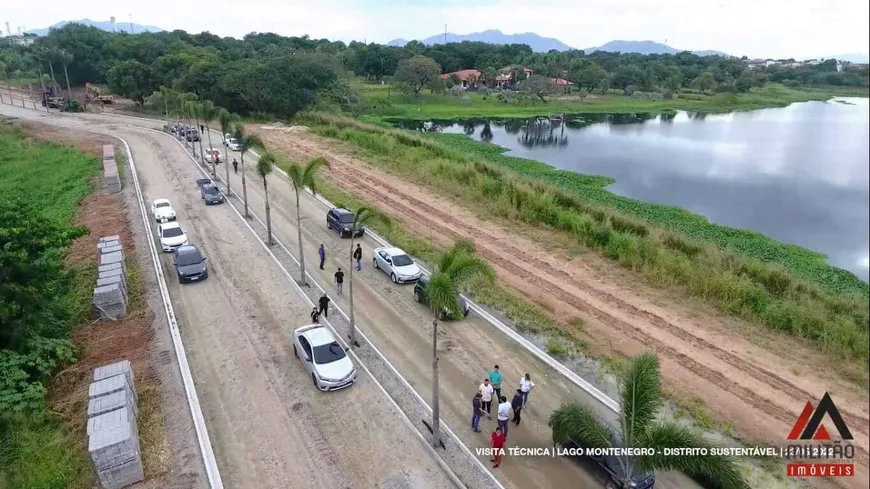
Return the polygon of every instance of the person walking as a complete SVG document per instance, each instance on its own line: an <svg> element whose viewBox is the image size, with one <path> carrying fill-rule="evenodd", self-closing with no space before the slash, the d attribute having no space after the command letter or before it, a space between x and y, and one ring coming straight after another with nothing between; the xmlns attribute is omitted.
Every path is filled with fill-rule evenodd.
<svg viewBox="0 0 870 489"><path fill-rule="evenodd" d="M523 392L518 388L511 402L511 406L513 410L513 417L512 421L515 425L519 426L521 419L521 413L523 406Z"/></svg>
<svg viewBox="0 0 870 489"><path fill-rule="evenodd" d="M475 394L472 403L472 414L471 423L473 431L479 434L481 431L479 427L480 420L483 414L481 398L482 396L479 392Z"/></svg>
<svg viewBox="0 0 870 489"><path fill-rule="evenodd" d="M334 275L334 280L336 285L337 293L342 295L344 273L340 267L339 267Z"/></svg>
<svg viewBox="0 0 870 489"><path fill-rule="evenodd" d="M500 400L500 404L498 405L497 416L497 420L498 426L502 431L506 437L508 433L508 422L510 415L511 407L511 403L507 401L506 397L502 396L499 400Z"/></svg>
<svg viewBox="0 0 870 489"><path fill-rule="evenodd" d="M535 386L534 382L531 380L529 372L528 374L527 372L520 382L519 389L522 394L523 400L523 408L527 405L529 395L531 391Z"/></svg>
<svg viewBox="0 0 870 489"><path fill-rule="evenodd" d="M320 312L317 307L314 307L311 312L310 315L311 319L313 323L319 323L319 320Z"/></svg>
<svg viewBox="0 0 870 489"><path fill-rule="evenodd" d="M238 161L234 158L233 162L232 160L232 164L234 171L234 173L238 174Z"/></svg>
<svg viewBox="0 0 870 489"><path fill-rule="evenodd" d="M506 440L506 434L498 426L491 436L491 446L494 452L494 456L491 460L494 469L500 466L504 452L504 447Z"/></svg>
<svg viewBox="0 0 870 489"><path fill-rule="evenodd" d="M480 392L482 396L482 400L483 408L486 412L489 419L491 419L491 414L492 400L494 392L494 389L490 382L488 378L485 378L479 388L479 392Z"/></svg>
<svg viewBox="0 0 870 489"><path fill-rule="evenodd" d="M320 269L324 271L324 268L326 256L325 248L323 244L320 244L319 248L318 249L318 254L320 262Z"/></svg>
<svg viewBox="0 0 870 489"><path fill-rule="evenodd" d="M358 242L357 246L353 252L352 256L356 263L356 269L357 271L361 271L361 267L362 251L361 246Z"/></svg>
<svg viewBox="0 0 870 489"><path fill-rule="evenodd" d="M319 305L318 312L326 318L328 318L328 307L330 299L325 291L318 300L318 307Z"/></svg>
<svg viewBox="0 0 870 489"><path fill-rule="evenodd" d="M489 374L489 379L495 392L496 399L501 399L501 385L503 377L499 370L499 366L495 365L493 369Z"/></svg>

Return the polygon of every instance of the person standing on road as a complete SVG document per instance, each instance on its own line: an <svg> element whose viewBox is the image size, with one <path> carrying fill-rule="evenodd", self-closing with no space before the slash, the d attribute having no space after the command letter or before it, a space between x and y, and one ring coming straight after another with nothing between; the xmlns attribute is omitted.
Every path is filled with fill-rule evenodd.
<svg viewBox="0 0 870 489"><path fill-rule="evenodd" d="M489 419L491 419L491 414L492 398L494 393L494 389L490 382L488 378L485 378L479 388L479 392L480 392L482 396L482 400L483 408L486 412Z"/></svg>
<svg viewBox="0 0 870 489"><path fill-rule="evenodd" d="M496 399L501 399L501 385L503 377L499 370L499 366L495 365L493 370L489 374L489 379L491 383L496 395Z"/></svg>
<svg viewBox="0 0 870 489"><path fill-rule="evenodd" d="M513 410L513 417L512 421L515 425L519 426L521 419L521 411L523 407L523 392L518 388L511 402L511 406Z"/></svg>
<svg viewBox="0 0 870 489"><path fill-rule="evenodd" d="M474 432L478 433L482 432L479 427L480 420L483 414L481 397L483 396L479 392L475 394L472 403L472 412L471 425Z"/></svg>
<svg viewBox="0 0 870 489"><path fill-rule="evenodd" d="M506 397L502 396L499 400L500 400L500 404L498 405L497 418L498 427L500 428L506 437L508 432L508 422L510 415L511 403L507 401Z"/></svg>
<svg viewBox="0 0 870 489"><path fill-rule="evenodd" d="M325 249L323 244L320 244L319 249L318 247L318 252L320 263L320 270L324 270L326 255Z"/></svg>
<svg viewBox="0 0 870 489"><path fill-rule="evenodd" d="M336 285L337 293L342 295L343 283L344 273L340 267L339 267L334 275L334 280Z"/></svg>
<svg viewBox="0 0 870 489"><path fill-rule="evenodd" d="M200 133L203 134L205 133L205 129L204 125L200 125Z"/></svg>
<svg viewBox="0 0 870 489"><path fill-rule="evenodd" d="M356 249L353 252L353 259L355 260L356 264L356 269L357 271L361 271L361 267L362 251L361 246L358 242Z"/></svg>
<svg viewBox="0 0 870 489"><path fill-rule="evenodd" d="M535 387L534 383L531 379L529 373L526 373L523 379L521 379L519 387L523 397L523 406L524 408L527 404L530 391Z"/></svg>
<svg viewBox="0 0 870 489"><path fill-rule="evenodd" d="M491 461L493 464L493 468L499 467L501 463L504 451L504 447L506 440L506 435L501 428L497 428L491 435L491 446L494 451L494 455Z"/></svg>
<svg viewBox="0 0 870 489"><path fill-rule="evenodd" d="M318 300L318 307L319 305L318 312L326 318L328 318L328 307L330 299L325 291Z"/></svg>
<svg viewBox="0 0 870 489"><path fill-rule="evenodd" d="M311 312L310 315L311 319L313 323L319 323L319 320L320 312L317 307L314 307Z"/></svg>
<svg viewBox="0 0 870 489"><path fill-rule="evenodd" d="M234 173L238 174L238 163L236 159L234 158L232 163L234 171Z"/></svg>

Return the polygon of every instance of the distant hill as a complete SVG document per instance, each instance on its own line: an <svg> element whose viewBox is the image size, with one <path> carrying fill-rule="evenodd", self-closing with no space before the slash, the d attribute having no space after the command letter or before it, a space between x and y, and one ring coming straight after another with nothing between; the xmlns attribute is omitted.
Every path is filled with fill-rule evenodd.
<svg viewBox="0 0 870 489"><path fill-rule="evenodd" d="M94 21L87 19L73 21L61 21L47 28L29 30L26 32L39 36L44 36L48 34L51 28L58 29L63 27L68 24L73 23L81 24L98 28L105 31L112 32L112 24L110 20L102 21ZM133 33L152 32L159 32L165 30L155 26L140 25L133 23ZM131 23L116 20L115 24L118 31L130 33Z"/></svg>
<svg viewBox="0 0 870 489"><path fill-rule="evenodd" d="M624 53L636 53L644 55L655 54L676 54L683 51L672 47L665 44L647 40L645 41L635 41L613 40L601 46L584 49L587 54L596 51L619 52ZM707 50L692 51L699 56L728 56L727 54L719 51Z"/></svg>
<svg viewBox="0 0 870 489"><path fill-rule="evenodd" d="M547 52L554 49L558 51L567 51L573 48L556 39L543 37L533 33L506 34L498 30L488 30L484 31L463 35L451 33L446 34L446 43L455 43L467 41L501 45L512 44L525 44L530 46L534 52ZM424 39L420 42L427 45L443 44L445 40L445 34L438 34ZM404 46L408 41L404 39L394 39L387 44L391 46Z"/></svg>
<svg viewBox="0 0 870 489"><path fill-rule="evenodd" d="M856 53L846 53L844 54L834 55L821 57L819 58L826 59L831 59L831 58L839 60L851 62L851 63L866 64L870 63L870 55L866 54Z"/></svg>

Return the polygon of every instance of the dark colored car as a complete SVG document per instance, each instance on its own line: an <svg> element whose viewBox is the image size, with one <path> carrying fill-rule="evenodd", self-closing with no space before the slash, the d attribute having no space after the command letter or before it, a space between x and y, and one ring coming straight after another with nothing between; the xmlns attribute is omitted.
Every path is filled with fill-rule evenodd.
<svg viewBox="0 0 870 489"><path fill-rule="evenodd" d="M430 279L428 275L424 275L418 279L414 287L414 297L416 302L428 305L428 299L425 291ZM457 295L456 300L463 317L467 317L469 313L469 307L466 301L459 295ZM442 311L439 315L439 319L446 320L455 320L457 319L452 312L446 311Z"/></svg>
<svg viewBox="0 0 870 489"><path fill-rule="evenodd" d="M586 467L597 472L598 477L604 481L606 489L653 489L655 484L655 478L652 473L636 471L629 484L623 484L624 472L618 456L611 456L565 455L576 459ZM570 439L564 443L555 445L557 448L582 451L584 446ZM613 446L621 446L620 439L613 434L615 442Z"/></svg>
<svg viewBox="0 0 870 489"><path fill-rule="evenodd" d="M206 260L195 245L184 245L177 248L173 257L173 263L178 275L179 283L204 280L208 277L208 270L206 264Z"/></svg>
<svg viewBox="0 0 870 489"><path fill-rule="evenodd" d="M360 237L364 235L364 228L353 229L355 214L347 209L341 208L334 208L328 211L326 218L327 228L336 230L342 238L349 237Z"/></svg>
<svg viewBox="0 0 870 489"><path fill-rule="evenodd" d="M198 179L197 184L200 190L201 196L207 205L220 204L224 202L224 196L217 185L210 179Z"/></svg>
<svg viewBox="0 0 870 489"><path fill-rule="evenodd" d="M191 127L190 127L186 129L185 134L187 141L196 142L200 141L200 139L199 130L195 128Z"/></svg>

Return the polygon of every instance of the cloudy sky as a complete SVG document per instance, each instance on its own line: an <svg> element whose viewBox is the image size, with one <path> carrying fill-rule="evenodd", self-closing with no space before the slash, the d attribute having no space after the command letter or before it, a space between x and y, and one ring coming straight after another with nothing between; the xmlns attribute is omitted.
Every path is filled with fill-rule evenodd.
<svg viewBox="0 0 870 489"><path fill-rule="evenodd" d="M10 0L0 11L0 22L9 22L13 30L22 25L29 29L42 28L63 20L105 20L114 15L119 22L132 18L135 23L192 32L209 31L218 35L239 37L253 31L336 39L385 42L395 38L417 39L443 32L445 23L450 32L462 34L497 28L507 33L533 32L558 39L573 47L582 48L599 45L614 39L660 41L681 49L715 49L735 55L802 58L850 53L868 53L870 6L868 0L584 0L578 1L526 0L222 0L207 2L168 0L115 0L108 2L93 0L41 0L37 9L32 3Z"/></svg>

